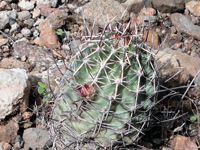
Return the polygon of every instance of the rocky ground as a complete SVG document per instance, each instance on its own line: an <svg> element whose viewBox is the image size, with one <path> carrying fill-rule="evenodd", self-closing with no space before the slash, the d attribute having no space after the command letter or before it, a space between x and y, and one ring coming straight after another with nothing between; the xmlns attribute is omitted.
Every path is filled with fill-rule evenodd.
<svg viewBox="0 0 200 150"><path fill-rule="evenodd" d="M48 97L48 102L42 102L42 97L37 90L39 81L51 86L49 93L57 91L59 83L65 70L71 55L81 43L83 35L87 35L85 23L92 32L92 25L95 20L96 24L93 30L94 34L102 30L105 24L115 17L111 24L121 21L127 24L130 22L130 30L135 31L135 23L139 33L143 34L145 42L153 48L157 54L157 61L160 74L161 90L166 89L166 92L160 92L158 99L158 103L154 111L154 122L152 128L146 131L146 135L139 141L140 149L148 149L177 150L181 149L190 150L196 150L200 146L199 125L199 116L200 76L197 74L200 68L200 1L184 0L111 0L107 1L103 0L98 0L98 6L96 1L92 0L1 0L0 4L0 96L0 149L10 150L47 149L51 149L52 142L51 142L48 130L49 115L53 102L53 98ZM84 16L86 22L82 21Z"/></svg>

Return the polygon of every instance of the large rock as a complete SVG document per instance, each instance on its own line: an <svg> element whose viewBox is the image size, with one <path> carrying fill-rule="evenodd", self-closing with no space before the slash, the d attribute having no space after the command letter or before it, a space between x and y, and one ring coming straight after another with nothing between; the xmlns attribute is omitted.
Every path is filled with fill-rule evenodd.
<svg viewBox="0 0 200 150"><path fill-rule="evenodd" d="M22 113L26 108L27 103L28 105L28 100L29 96L30 86L28 81L28 77L25 71L25 70L17 68L18 69L0 69L0 112L0 120L5 118L7 116L15 113L15 112L20 110Z"/></svg>
<svg viewBox="0 0 200 150"><path fill-rule="evenodd" d="M182 12L183 11L185 7L185 3L184 0L152 0L153 7L161 12L168 13L178 12Z"/></svg>
<svg viewBox="0 0 200 150"><path fill-rule="evenodd" d="M176 28L177 30L181 32L189 35L192 36L197 39L200 40L200 27L191 23L188 18L183 15L179 13L175 13L170 16L172 23Z"/></svg>
<svg viewBox="0 0 200 150"><path fill-rule="evenodd" d="M158 67L161 68L162 66L166 66L162 69L160 70L161 76L161 78L163 82L167 81L171 86L176 86L185 85L189 78L191 77L191 78L195 77L195 76L199 70L200 62L200 58L190 56L184 53L167 48L167 49L158 52L157 57L158 58L160 58L156 61L158 62ZM195 82L199 87L200 85L200 75L196 78ZM172 79L168 81L167 80L171 78ZM178 74L176 73L181 72ZM175 76L172 78L170 77Z"/></svg>
<svg viewBox="0 0 200 150"><path fill-rule="evenodd" d="M94 20L96 24L103 28L105 25L106 24L110 22L115 16L116 18L110 23L113 24L114 24L120 20L123 13L125 9L124 8L120 3L114 0L100 0L96 1L92 1L88 3L83 6L83 14L86 20L87 20L91 23L94 23ZM129 19L129 15L127 11L126 11L123 16L123 21L127 21ZM102 15L103 13L103 17ZM109 18L109 22L108 20Z"/></svg>

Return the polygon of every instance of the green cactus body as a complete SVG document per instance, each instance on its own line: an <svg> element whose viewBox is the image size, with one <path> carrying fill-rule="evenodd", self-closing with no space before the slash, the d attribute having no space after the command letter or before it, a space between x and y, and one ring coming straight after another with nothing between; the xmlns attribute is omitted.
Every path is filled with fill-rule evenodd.
<svg viewBox="0 0 200 150"><path fill-rule="evenodd" d="M149 116L149 110L154 103L156 86L155 79L156 73L154 67L154 56L149 47L145 45L143 41L138 37L129 33L122 29L112 30L107 26L101 34L94 36L85 37L85 40L76 54L74 54L70 62L69 69L63 77L60 93L55 103L53 114L53 119L58 120L54 122L54 127L59 130L60 135L59 135L57 140L64 145L68 145L73 142L78 143L82 142L86 139L91 139L100 145L106 147L115 143L129 144L133 143L141 132L142 127L144 126Z"/></svg>

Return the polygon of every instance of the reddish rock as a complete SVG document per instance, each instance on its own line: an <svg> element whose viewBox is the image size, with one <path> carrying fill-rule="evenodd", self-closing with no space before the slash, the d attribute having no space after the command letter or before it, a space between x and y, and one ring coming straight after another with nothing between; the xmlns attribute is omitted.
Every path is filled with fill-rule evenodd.
<svg viewBox="0 0 200 150"><path fill-rule="evenodd" d="M186 8L187 9L196 16L200 16L200 1L191 1L187 3L186 4L185 6Z"/></svg>
<svg viewBox="0 0 200 150"><path fill-rule="evenodd" d="M6 123L7 122L0 122L0 142L5 142L13 144L15 140L16 136L17 138L17 132L18 134L19 127L18 123L13 120L10 120L10 121Z"/></svg>
<svg viewBox="0 0 200 150"><path fill-rule="evenodd" d="M51 27L45 27L47 28L43 28L43 31L42 29L40 34L39 41L39 45L42 46L46 46L48 48L55 48L60 49L60 43L58 39L58 35L57 37L55 30Z"/></svg>
<svg viewBox="0 0 200 150"><path fill-rule="evenodd" d="M61 10L58 9L54 11L49 15L48 16L48 17L39 24L39 30L41 31L47 27L53 27L51 28L55 29L59 28L65 24L65 20L67 19L68 15L68 11L67 9Z"/></svg>
<svg viewBox="0 0 200 150"><path fill-rule="evenodd" d="M57 10L56 8L41 8L40 11L41 15L45 16L46 18L48 16L53 12Z"/></svg>
<svg viewBox="0 0 200 150"><path fill-rule="evenodd" d="M154 49L157 49L159 44L160 44L160 42L158 34L152 29L151 29L147 31L144 31L143 39L147 42L146 43Z"/></svg>
<svg viewBox="0 0 200 150"><path fill-rule="evenodd" d="M157 17L156 16L156 10L152 8L143 8L140 12L137 18L137 23L142 25L144 21L144 20L148 20L150 22L155 22Z"/></svg>
<svg viewBox="0 0 200 150"><path fill-rule="evenodd" d="M178 135L174 137L170 143L172 144L170 144L170 148L172 148L174 150L198 150L198 148L196 144L192 141L191 140L189 137L181 136L182 135Z"/></svg>

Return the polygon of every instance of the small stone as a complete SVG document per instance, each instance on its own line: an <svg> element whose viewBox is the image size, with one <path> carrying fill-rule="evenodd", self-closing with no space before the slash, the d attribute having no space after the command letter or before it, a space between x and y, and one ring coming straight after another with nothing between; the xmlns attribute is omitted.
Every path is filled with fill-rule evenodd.
<svg viewBox="0 0 200 150"><path fill-rule="evenodd" d="M5 11L0 11L0 29L3 29L8 25L9 21L8 13Z"/></svg>
<svg viewBox="0 0 200 150"><path fill-rule="evenodd" d="M200 1L191 1L187 3L186 4L185 6L186 8L187 9L196 16L200 16Z"/></svg>
<svg viewBox="0 0 200 150"><path fill-rule="evenodd" d="M6 38L0 38L0 46L1 46L7 43L8 41L8 39Z"/></svg>
<svg viewBox="0 0 200 150"><path fill-rule="evenodd" d="M40 9L35 8L33 11L32 16L34 18L36 18L40 16Z"/></svg>
<svg viewBox="0 0 200 150"><path fill-rule="evenodd" d="M48 48L52 48L50 47L54 48L58 48L59 50L60 46L60 43L58 39L58 35L57 37L55 30L54 29L50 27L46 27L45 29L44 27L41 31L40 36L40 40L39 45L42 46L46 46Z"/></svg>
<svg viewBox="0 0 200 150"><path fill-rule="evenodd" d="M23 136L24 141L25 143L24 147L29 147L33 149L44 149L49 140L49 132L38 128L27 128L29 129L25 129Z"/></svg>
<svg viewBox="0 0 200 150"><path fill-rule="evenodd" d="M32 10L34 8L34 4L31 0L31 2L23 0L21 0L18 4L19 7L23 10Z"/></svg>
<svg viewBox="0 0 200 150"><path fill-rule="evenodd" d="M139 13L138 17L137 18L137 23L139 24L143 24L144 21L155 22L156 22L156 18L158 18L154 15L156 15L156 10L152 8L143 8Z"/></svg>
<svg viewBox="0 0 200 150"><path fill-rule="evenodd" d="M77 14L80 14L82 10L82 7L78 7L78 8L73 11Z"/></svg>
<svg viewBox="0 0 200 150"><path fill-rule="evenodd" d="M23 28L21 31L22 35L27 36L27 37L31 36L31 30L27 28Z"/></svg>
<svg viewBox="0 0 200 150"><path fill-rule="evenodd" d="M69 51L70 49L69 45L67 44L63 44L61 48L65 51Z"/></svg>
<svg viewBox="0 0 200 150"><path fill-rule="evenodd" d="M18 23L15 23L11 25L10 33L11 32L15 31L20 27Z"/></svg>
<svg viewBox="0 0 200 150"><path fill-rule="evenodd" d="M5 142L0 142L0 150L2 148L4 150L11 150L12 147L9 143Z"/></svg>
<svg viewBox="0 0 200 150"><path fill-rule="evenodd" d="M10 120L10 121L2 125L0 125L0 142L4 141L5 142L10 143L14 143L16 136L17 138L17 132L18 134L19 127L18 122L17 124L14 120Z"/></svg>
<svg viewBox="0 0 200 150"><path fill-rule="evenodd" d="M51 0L51 5L52 7L56 7L57 6L58 0Z"/></svg>
<svg viewBox="0 0 200 150"><path fill-rule="evenodd" d="M50 8L51 6L51 0L37 0L37 3L36 1L37 8Z"/></svg>
<svg viewBox="0 0 200 150"><path fill-rule="evenodd" d="M12 10L17 10L18 8L17 4L13 3L11 3L11 6Z"/></svg>
<svg viewBox="0 0 200 150"><path fill-rule="evenodd" d="M70 9L76 9L77 7L77 5L71 4L67 4L67 7Z"/></svg>
<svg viewBox="0 0 200 150"><path fill-rule="evenodd" d="M8 15L10 19L14 19L14 21L17 17L17 15L16 11L8 11Z"/></svg>
<svg viewBox="0 0 200 150"><path fill-rule="evenodd" d="M171 33L176 34L177 32L176 28L173 26L171 28L170 27Z"/></svg>
<svg viewBox="0 0 200 150"><path fill-rule="evenodd" d="M5 1L1 1L0 4L0 10L3 10L7 4L7 2Z"/></svg>
<svg viewBox="0 0 200 150"><path fill-rule="evenodd" d="M22 116L23 120L30 120L31 116L32 118L33 113L31 112L27 112L27 111L23 113Z"/></svg>
<svg viewBox="0 0 200 150"><path fill-rule="evenodd" d="M22 62L25 62L27 60L27 56L22 56L21 59Z"/></svg>
<svg viewBox="0 0 200 150"><path fill-rule="evenodd" d="M18 12L18 18L21 20L25 20L30 18L31 16L30 12L28 11L20 11L22 12Z"/></svg>
<svg viewBox="0 0 200 150"><path fill-rule="evenodd" d="M20 33L19 33L17 34L16 35L17 39L19 39L23 37L24 36Z"/></svg>
<svg viewBox="0 0 200 150"><path fill-rule="evenodd" d="M33 35L34 37L38 37L39 35L39 31L38 30L34 30Z"/></svg>
<svg viewBox="0 0 200 150"><path fill-rule="evenodd" d="M24 21L25 24L31 27L34 25L35 21L32 19L28 19Z"/></svg>
<svg viewBox="0 0 200 150"><path fill-rule="evenodd" d="M144 31L144 33L143 38L148 40L146 41L148 45L152 46L153 49L157 49L159 44L160 44L159 37L157 33L157 32L152 29L148 30L150 31Z"/></svg>

